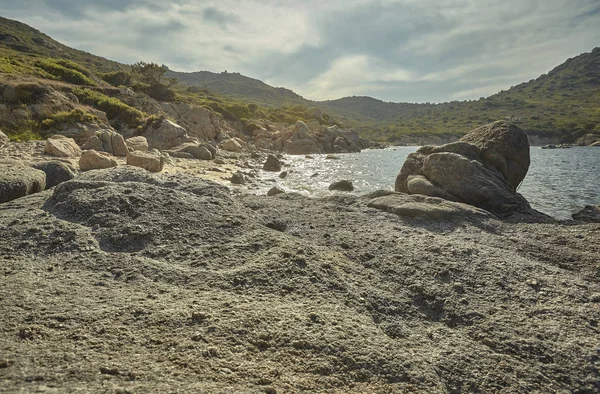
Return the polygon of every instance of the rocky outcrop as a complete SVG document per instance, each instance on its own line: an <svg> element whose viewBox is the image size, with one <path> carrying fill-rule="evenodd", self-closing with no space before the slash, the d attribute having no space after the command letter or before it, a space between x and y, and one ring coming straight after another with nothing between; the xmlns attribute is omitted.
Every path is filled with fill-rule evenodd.
<svg viewBox="0 0 600 394"><path fill-rule="evenodd" d="M57 161L48 161L46 162L42 162L32 163L31 167L35 168L44 172L46 176L45 188L48 189L56 186L61 183L68 181L75 178L75 173L65 164L61 162Z"/></svg>
<svg viewBox="0 0 600 394"><path fill-rule="evenodd" d="M164 158L158 150L150 150L152 151L145 152L139 151L129 152L127 156L127 164L133 166L141 168L151 172L161 172L163 168L164 164Z"/></svg>
<svg viewBox="0 0 600 394"><path fill-rule="evenodd" d="M281 171L282 165L282 164L279 160L275 155L269 154L263 166L263 170L268 171L275 172L277 172Z"/></svg>
<svg viewBox="0 0 600 394"><path fill-rule="evenodd" d="M167 119L160 119L149 126L143 134L143 135L147 140L149 148L150 149L166 150L190 142L197 142L197 140L190 137L185 129L179 125Z"/></svg>
<svg viewBox="0 0 600 394"><path fill-rule="evenodd" d="M87 140L83 146L83 149L101 151L108 153L114 156L126 157L128 150L128 148L122 135L112 130L106 129L97 132Z"/></svg>
<svg viewBox="0 0 600 394"><path fill-rule="evenodd" d="M0 147L1 147L8 144L10 141L9 137L0 130Z"/></svg>
<svg viewBox="0 0 600 394"><path fill-rule="evenodd" d="M113 158L108 153L104 152L100 152L93 150L87 150L83 152L83 153L79 161L79 166L81 171L87 171L97 169L105 169L117 166L118 165L117 161Z"/></svg>
<svg viewBox="0 0 600 394"><path fill-rule="evenodd" d="M218 138L221 133L222 128L227 128L222 117L207 108L184 103L160 103L165 113L178 124L185 128L190 137L196 138L200 141L212 141Z"/></svg>
<svg viewBox="0 0 600 394"><path fill-rule="evenodd" d="M396 180L395 187L396 191L412 194L420 194L468 204L484 209L501 217L509 216L515 213L535 214L525 199L517 193L516 189L525 176L529 166L529 147L525 133L514 125L504 122L496 122L474 130L463 137L460 141L440 146L425 146L408 156Z"/></svg>
<svg viewBox="0 0 600 394"><path fill-rule="evenodd" d="M68 138L62 135L56 135L49 137L45 144L44 151L46 154L58 157L71 158L75 158L81 155L81 150L77 144L72 138Z"/></svg>
<svg viewBox="0 0 600 394"><path fill-rule="evenodd" d="M599 147L600 145L600 141L598 141L596 142L591 144L590 146L595 147Z"/></svg>
<svg viewBox="0 0 600 394"><path fill-rule="evenodd" d="M40 170L15 162L6 162L0 162L0 203L4 203L27 195L40 192L44 190L46 185L46 176L44 172Z"/></svg>
<svg viewBox="0 0 600 394"><path fill-rule="evenodd" d="M305 122L301 121L297 121L294 127L293 134L285 142L285 151L289 154L297 155L316 154L324 153L323 149L318 143L313 135L311 134L309 129Z"/></svg>
<svg viewBox="0 0 600 394"><path fill-rule="evenodd" d="M284 194L285 192L284 190L276 186L268 190L267 195L268 196L274 196L280 194Z"/></svg>
<svg viewBox="0 0 600 394"><path fill-rule="evenodd" d="M142 136L137 136L135 137L131 137L125 140L126 143L129 150L134 151L148 151L149 147L148 142L146 138Z"/></svg>
<svg viewBox="0 0 600 394"><path fill-rule="evenodd" d="M591 146L595 143L600 142L600 132L596 132L594 133L590 133L586 134L581 137L576 141L576 145L583 146Z"/></svg>

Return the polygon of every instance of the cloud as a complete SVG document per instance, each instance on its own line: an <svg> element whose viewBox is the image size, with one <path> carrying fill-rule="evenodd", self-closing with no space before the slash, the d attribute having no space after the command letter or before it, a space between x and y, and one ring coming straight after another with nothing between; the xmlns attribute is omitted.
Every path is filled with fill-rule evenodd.
<svg viewBox="0 0 600 394"><path fill-rule="evenodd" d="M348 95L369 95L388 101L446 101L459 98L473 99L539 76L566 60L598 45L597 38L600 32L600 5L597 0L408 0L308 0L300 2L288 0L205 0L201 2L190 0L79 0L3 0L0 11L4 15L27 23L68 45L115 60L130 63L141 60L163 63L174 69L185 71L209 70L218 72L226 69L264 80L272 85L289 87L312 99L328 99Z"/></svg>

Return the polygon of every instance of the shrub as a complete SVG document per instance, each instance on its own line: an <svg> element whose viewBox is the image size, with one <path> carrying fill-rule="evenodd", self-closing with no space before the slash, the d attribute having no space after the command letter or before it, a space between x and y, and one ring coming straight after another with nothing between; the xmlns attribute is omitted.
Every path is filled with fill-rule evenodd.
<svg viewBox="0 0 600 394"><path fill-rule="evenodd" d="M130 86L133 82L132 76L129 72L125 71L114 71L116 72L103 73L99 75L101 79L115 87L124 86Z"/></svg>
<svg viewBox="0 0 600 394"><path fill-rule="evenodd" d="M115 98L110 97L90 89L83 88L77 88L72 91L82 103L92 106L105 112L108 118L117 120L131 127L135 127L139 126L147 115Z"/></svg>
<svg viewBox="0 0 600 394"><path fill-rule="evenodd" d="M79 85L95 85L94 81L82 73L80 71L68 68L54 61L48 60L41 60L34 63L35 66L47 72L53 76L65 82L74 84Z"/></svg>
<svg viewBox="0 0 600 394"><path fill-rule="evenodd" d="M99 120L95 115L91 114L80 109L75 109L71 111L67 111L59 112L46 119L42 121L41 125L43 129L48 129L54 127L58 127L65 124L82 123L87 123Z"/></svg>

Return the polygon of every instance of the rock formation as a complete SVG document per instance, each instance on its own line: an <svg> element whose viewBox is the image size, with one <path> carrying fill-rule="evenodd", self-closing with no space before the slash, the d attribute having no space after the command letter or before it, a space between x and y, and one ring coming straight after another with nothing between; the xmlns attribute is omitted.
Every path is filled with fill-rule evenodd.
<svg viewBox="0 0 600 394"><path fill-rule="evenodd" d="M113 130L105 129L97 132L87 140L83 146L83 149L88 150L92 149L98 151L102 151L115 156L126 157L128 150L128 148L122 135Z"/></svg>
<svg viewBox="0 0 600 394"><path fill-rule="evenodd" d="M146 138L142 136L137 136L135 137L131 137L129 138L125 141L129 150L134 151L148 151L149 147L148 143Z"/></svg>
<svg viewBox="0 0 600 394"><path fill-rule="evenodd" d="M117 161L113 158L108 153L104 152L100 152L93 150L85 150L79 160L79 166L81 171L87 171L97 169L104 169L114 167L118 165Z"/></svg>
<svg viewBox="0 0 600 394"><path fill-rule="evenodd" d="M0 203L4 203L27 195L40 192L45 189L46 181L46 174L42 171L17 162L6 162L0 162Z"/></svg>
<svg viewBox="0 0 600 394"><path fill-rule="evenodd" d="M1 147L8 144L10 141L9 137L0 130L0 147Z"/></svg>
<svg viewBox="0 0 600 394"><path fill-rule="evenodd" d="M524 198L515 191L526 174L530 163L529 147L525 133L517 127L502 120L476 129L465 135L460 141L440 146L425 146L408 156L396 180L395 187L396 191L412 194L421 194L465 203L482 208L501 217L505 217L518 212L528 214L535 213Z"/></svg>
<svg viewBox="0 0 600 394"><path fill-rule="evenodd" d="M127 153L127 159L126 163L132 166L139 167L151 172L161 172L163 168L164 164L164 159L159 151L155 150L152 150L147 152L137 151Z"/></svg>
<svg viewBox="0 0 600 394"><path fill-rule="evenodd" d="M169 149L190 142L199 142L195 139L190 137L185 129L179 125L167 119L159 119L147 128L143 134L143 135L147 140L149 148L162 150Z"/></svg>
<svg viewBox="0 0 600 394"><path fill-rule="evenodd" d="M81 155L81 150L75 141L71 138L66 137L62 135L54 135L47 139L45 145L44 151L46 154L58 157L71 158L75 158Z"/></svg>

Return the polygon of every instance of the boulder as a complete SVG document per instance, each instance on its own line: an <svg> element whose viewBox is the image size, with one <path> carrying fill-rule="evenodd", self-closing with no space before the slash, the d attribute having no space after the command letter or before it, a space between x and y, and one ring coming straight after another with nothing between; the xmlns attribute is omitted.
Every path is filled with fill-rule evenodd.
<svg viewBox="0 0 600 394"><path fill-rule="evenodd" d="M572 217L574 220L588 222L593 222L600 223L600 205L589 205L584 207L581 211L573 214Z"/></svg>
<svg viewBox="0 0 600 394"><path fill-rule="evenodd" d="M44 172L46 176L45 188L48 189L53 187L63 182L65 182L75 178L75 174L68 166L61 162L57 161L48 161L46 162L39 162L31 164L31 167L35 168Z"/></svg>
<svg viewBox="0 0 600 394"><path fill-rule="evenodd" d="M600 145L600 141L598 141L593 143L589 146L595 147L599 147Z"/></svg>
<svg viewBox="0 0 600 394"><path fill-rule="evenodd" d="M285 191L276 186L272 188L267 192L267 196L273 196L278 194L282 194L286 192Z"/></svg>
<svg viewBox="0 0 600 394"><path fill-rule="evenodd" d="M204 160L210 160L214 159L213 151L215 151L213 147L208 144L201 144L201 145L194 143L187 143L166 152L177 157L182 157L177 154L180 153L185 153L189 154L193 158Z"/></svg>
<svg viewBox="0 0 600 394"><path fill-rule="evenodd" d="M129 152L127 156L127 164L132 166L139 167L151 172L161 172L163 168L164 164L164 159L160 152L156 150L145 152L139 151Z"/></svg>
<svg viewBox="0 0 600 394"><path fill-rule="evenodd" d="M0 132L0 147L1 147L8 144L10 141L9 137L1 131Z"/></svg>
<svg viewBox="0 0 600 394"><path fill-rule="evenodd" d="M275 155L269 154L263 166L263 170L268 171L277 172L281 171L282 165L282 164L279 160Z"/></svg>
<svg viewBox="0 0 600 394"><path fill-rule="evenodd" d="M529 145L526 134L519 128L515 125L504 121L498 121L493 123L480 127L470 132L461 138L460 141L468 143L478 147L480 151L480 158L485 167L490 169L493 168L500 172L510 187L515 191L526 175L530 164L530 158Z"/></svg>
<svg viewBox="0 0 600 394"><path fill-rule="evenodd" d="M288 171L284 171L279 174L279 178L284 179L287 177L288 173Z"/></svg>
<svg viewBox="0 0 600 394"><path fill-rule="evenodd" d="M220 115L205 107L184 103L160 103L161 106L165 113L178 124L184 127L187 130L189 137L196 138L200 141L212 141L218 138L221 134L222 129L227 126Z"/></svg>
<svg viewBox="0 0 600 394"><path fill-rule="evenodd" d="M149 147L148 142L146 138L142 136L135 136L137 137L132 137L125 140L126 143L130 151L148 151Z"/></svg>
<svg viewBox="0 0 600 394"><path fill-rule="evenodd" d="M90 137L89 137L87 141L83 144L82 149L85 150L89 150L104 151L103 144L99 137L95 135L94 135Z"/></svg>
<svg viewBox="0 0 600 394"><path fill-rule="evenodd" d="M127 155L128 149L123 136L115 131L109 129L105 129L97 132L87 140L83 146L83 149L101 151L108 153L114 156L119 156L123 157Z"/></svg>
<svg viewBox="0 0 600 394"><path fill-rule="evenodd" d="M329 190L342 191L347 191L349 192L354 190L354 187L352 182L348 180L340 180L329 185Z"/></svg>
<svg viewBox="0 0 600 394"><path fill-rule="evenodd" d="M233 184L243 185L246 184L246 178L242 172L238 171L235 173L233 173L230 179L230 182Z"/></svg>
<svg viewBox="0 0 600 394"><path fill-rule="evenodd" d="M221 142L221 148L227 151L232 152L241 152L243 148L244 142L237 138L231 138Z"/></svg>
<svg viewBox="0 0 600 394"><path fill-rule="evenodd" d="M185 129L179 125L167 119L162 119L151 124L143 135L147 140L150 149L157 149L162 150L169 149L190 142L198 142L195 139L190 137Z"/></svg>
<svg viewBox="0 0 600 394"><path fill-rule="evenodd" d="M460 141L440 146L424 146L408 156L400 171L395 184L395 191L413 194L418 194L442 198L450 201L466 203L484 209L501 217L509 216L516 213L535 214L525 199L517 193L516 189L525 176L529 165L529 147L525 133L515 126L505 122L495 122L474 130L463 137Z"/></svg>
<svg viewBox="0 0 600 394"><path fill-rule="evenodd" d="M62 135L56 135L49 137L45 144L44 151L46 154L59 157L72 158L77 157L81 155L81 150L75 141L71 138L66 137Z"/></svg>
<svg viewBox="0 0 600 394"><path fill-rule="evenodd" d="M366 204L370 207L392 213L402 217L415 218L421 218L431 220L440 220L451 221L461 219L469 221L479 218L483 219L493 217L489 213L484 210L461 203L448 201L444 199L420 195L408 195L403 193L383 192L384 195L373 198Z"/></svg>
<svg viewBox="0 0 600 394"><path fill-rule="evenodd" d="M97 169L104 169L117 166L118 165L117 161L113 158L106 152L100 152L93 150L85 150L79 160L79 166L81 171L85 171Z"/></svg>
<svg viewBox="0 0 600 394"><path fill-rule="evenodd" d="M288 154L299 155L316 154L323 153L323 149L319 145L314 136L310 134L309 126L304 121L296 121L292 135L285 142L285 150Z"/></svg>
<svg viewBox="0 0 600 394"><path fill-rule="evenodd" d="M43 171L15 162L4 162L0 164L0 203L4 203L27 195L43 191L46 184L46 176Z"/></svg>

